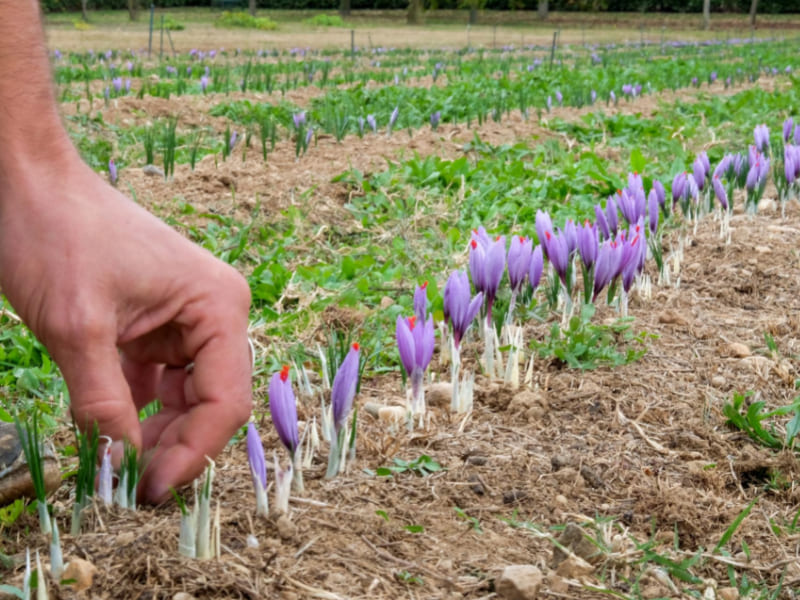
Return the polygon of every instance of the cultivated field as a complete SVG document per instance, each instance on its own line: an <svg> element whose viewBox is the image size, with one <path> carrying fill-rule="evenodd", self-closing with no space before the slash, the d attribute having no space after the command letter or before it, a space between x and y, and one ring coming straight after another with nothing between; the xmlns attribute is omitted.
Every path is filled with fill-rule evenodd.
<svg viewBox="0 0 800 600"><path fill-rule="evenodd" d="M267 452L269 484L276 482L271 456L288 463L268 412L267 387L273 374L289 364L305 448L304 491L292 491L288 515L257 517L243 430L217 460L211 508L219 507L220 557L200 560L178 554L181 513L176 503L126 510L90 502L80 535L68 535L75 483L70 475L50 500L61 529L65 561L82 558L97 568L91 583L49 581L50 597L133 598L721 598L796 598L800 593L800 467L793 447L800 420L797 386L800 348L800 149L800 65L792 18L753 32L730 19L730 30L680 31L631 16L614 30L591 21L562 22L557 48L550 28L436 25L411 29L376 21L354 21L356 53L351 53L349 28L319 28L280 20L277 31L221 30L193 13L174 15L187 26L165 38L162 58L158 31L149 57L146 25L106 15L87 30L76 30L71 17L53 17L48 28L57 94L67 127L87 162L106 177L113 159L118 188L249 277L253 294L252 335L256 351L254 418ZM76 467L61 378L7 306L0 322L0 385L9 405L41 412L67 475ZM450 273L463 269L487 297L495 294L477 266L501 242L507 262L488 325L484 306L460 345L461 375L475 373L473 402L451 407L451 345L443 295ZM345 340L358 341L364 367L357 396L354 453L341 474L325 478L329 442L309 446L332 394L326 385L347 348ZM427 311L436 323L435 350L425 376L427 412L407 423L403 408L411 394L394 336L412 314L415 289L426 280ZM22 589L26 547L48 556L50 539L40 534L37 513L6 508L0 515L0 551L8 557L2 582ZM527 262L513 302L510 282L524 244L543 248L543 275L533 290ZM531 590L512 596L504 568L526 564Z"/></svg>

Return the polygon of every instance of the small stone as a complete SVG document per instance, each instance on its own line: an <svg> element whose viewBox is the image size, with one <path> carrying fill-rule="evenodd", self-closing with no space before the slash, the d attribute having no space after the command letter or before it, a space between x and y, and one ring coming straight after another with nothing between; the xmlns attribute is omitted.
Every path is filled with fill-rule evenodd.
<svg viewBox="0 0 800 600"><path fill-rule="evenodd" d="M682 326L688 326L688 322L686 318L674 310L669 309L660 313L658 317L658 322L665 324L672 324Z"/></svg>
<svg viewBox="0 0 800 600"><path fill-rule="evenodd" d="M547 404L541 394L528 389L525 389L514 395L508 406L508 411L512 414L529 411L531 409L537 408L541 409L547 406Z"/></svg>
<svg viewBox="0 0 800 600"><path fill-rule="evenodd" d="M484 455L477 454L471 455L466 458L465 462L470 465L477 466L484 466L488 461L488 457Z"/></svg>
<svg viewBox="0 0 800 600"><path fill-rule="evenodd" d="M605 484L598 474L592 469L586 465L582 465L580 469L580 473L583 478L591 487L600 489L605 487Z"/></svg>
<svg viewBox="0 0 800 600"><path fill-rule="evenodd" d="M495 586L495 590L498 596L506 600L535 600L537 596L543 580L542 572L536 567L532 565L509 565L504 569L502 574Z"/></svg>
<svg viewBox="0 0 800 600"><path fill-rule="evenodd" d="M392 306L395 302L394 301L391 297L387 296L383 296L380 302L380 306L381 310L385 310Z"/></svg>
<svg viewBox="0 0 800 600"><path fill-rule="evenodd" d="M547 588L555 594L565 596L569 589L569 584L564 578L554 573L550 573L546 579Z"/></svg>
<svg viewBox="0 0 800 600"><path fill-rule="evenodd" d="M525 491L517 489L512 489L503 493L503 504L513 504L525 499L527 497L527 493Z"/></svg>
<svg viewBox="0 0 800 600"><path fill-rule="evenodd" d="M173 595L172 600L196 600L194 596L186 592L177 592L177 593Z"/></svg>
<svg viewBox="0 0 800 600"><path fill-rule="evenodd" d="M468 482L471 484L470 487L471 491L477 495L481 495L481 496L485 494L485 489L478 476L472 475L468 478Z"/></svg>
<svg viewBox="0 0 800 600"><path fill-rule="evenodd" d="M260 545L258 539L255 535L251 534L249 534L246 539L246 546L249 548L254 549L258 549Z"/></svg>
<svg viewBox="0 0 800 600"><path fill-rule="evenodd" d="M152 176L157 176L164 177L164 171L160 167L150 164L143 166L142 171L145 175Z"/></svg>
<svg viewBox="0 0 800 600"><path fill-rule="evenodd" d="M556 572L559 575L568 579L573 579L589 575L594 571L594 567L585 560L576 555L572 555L558 565Z"/></svg>
<svg viewBox="0 0 800 600"><path fill-rule="evenodd" d="M724 587L717 590L717 597L720 600L738 600L739 596L739 590L734 587Z"/></svg>
<svg viewBox="0 0 800 600"><path fill-rule="evenodd" d="M437 382L427 386L425 395L428 406L435 407L447 408L451 405L452 399L452 386L450 382Z"/></svg>
<svg viewBox="0 0 800 600"><path fill-rule="evenodd" d="M720 388L725 386L727 381L726 381L725 377L724 377L720 375L716 375L712 377L711 382L714 387Z"/></svg>
<svg viewBox="0 0 800 600"><path fill-rule="evenodd" d="M379 408L378 415L380 421L385 424L394 425L405 422L408 411L407 407L397 406L387 406Z"/></svg>
<svg viewBox="0 0 800 600"><path fill-rule="evenodd" d="M737 358L743 358L751 356L751 351L747 345L737 342L733 342L728 345L727 350L730 355Z"/></svg>
<svg viewBox="0 0 800 600"><path fill-rule="evenodd" d="M568 502L567 497L561 494L557 494L554 499L557 504L564 506L566 506Z"/></svg>
<svg viewBox="0 0 800 600"><path fill-rule="evenodd" d="M297 532L297 526L291 521L287 515L283 514L276 520L276 525L280 538L285 541L290 540L296 536Z"/></svg>
<svg viewBox="0 0 800 600"><path fill-rule="evenodd" d="M71 585L78 591L82 591L91 587L93 580L93 576L97 573L97 568L90 562L80 558L72 558L66 566L61 577L62 580L72 580Z"/></svg>
<svg viewBox="0 0 800 600"><path fill-rule="evenodd" d="M583 529L574 523L567 523L564 530L557 540L561 546L566 548L582 559L590 560L599 558L600 554L597 546L588 539ZM555 546L553 552L553 558L551 563L554 568L559 567L562 562L568 559L568 555L559 546Z"/></svg>
<svg viewBox="0 0 800 600"><path fill-rule="evenodd" d="M573 461L571 457L567 455L561 454L551 456L551 466L553 471L557 471L564 467L571 465Z"/></svg>

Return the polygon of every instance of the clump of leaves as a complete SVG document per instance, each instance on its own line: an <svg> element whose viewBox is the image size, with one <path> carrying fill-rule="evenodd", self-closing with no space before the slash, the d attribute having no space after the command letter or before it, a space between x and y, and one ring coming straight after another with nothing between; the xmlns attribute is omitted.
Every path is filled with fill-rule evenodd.
<svg viewBox="0 0 800 600"><path fill-rule="evenodd" d="M795 438L800 430L800 395L791 404L769 411L765 410L765 402L761 400L750 403L745 401L752 395L752 391L745 393L735 393L731 403L726 403L723 407L723 413L727 419L727 424L743 431L753 440L770 448L778 450L788 447L793 447ZM775 418L790 415L794 414L785 426L785 433L782 440L776 430Z"/></svg>
<svg viewBox="0 0 800 600"><path fill-rule="evenodd" d="M215 20L215 26L223 28L244 28L264 30L275 30L279 26L276 22L266 17L254 17L245 12L233 12L225 11Z"/></svg>
<svg viewBox="0 0 800 600"><path fill-rule="evenodd" d="M429 456L424 454L414 460L408 461L397 458L393 458L393 464L388 467L381 467L376 470L376 475L383 477L391 477L395 474L407 472L412 472L420 476L426 476L445 469L440 464Z"/></svg>
<svg viewBox="0 0 800 600"><path fill-rule="evenodd" d="M634 362L646 354L645 339L654 335L643 333L634 336L630 325L631 319L621 319L611 325L597 324L590 322L596 310L593 304L583 304L580 315L572 316L565 329L558 323L554 323L551 329L549 339L542 342L534 340L530 343L541 358L554 358L572 368L589 370L604 366L616 367Z"/></svg>

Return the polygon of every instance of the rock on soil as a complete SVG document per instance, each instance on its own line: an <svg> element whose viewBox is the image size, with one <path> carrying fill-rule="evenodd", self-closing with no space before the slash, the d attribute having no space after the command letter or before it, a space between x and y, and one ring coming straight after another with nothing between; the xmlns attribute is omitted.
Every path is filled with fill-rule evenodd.
<svg viewBox="0 0 800 600"><path fill-rule="evenodd" d="M536 567L532 565L508 565L504 570L501 576L497 582L495 590L499 597L508 600L534 600L537 596L542 583L543 577L541 571Z"/></svg>

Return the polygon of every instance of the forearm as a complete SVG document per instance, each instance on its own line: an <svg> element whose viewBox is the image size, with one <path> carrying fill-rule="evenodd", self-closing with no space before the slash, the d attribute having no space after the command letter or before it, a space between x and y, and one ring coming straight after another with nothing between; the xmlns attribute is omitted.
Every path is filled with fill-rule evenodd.
<svg viewBox="0 0 800 600"><path fill-rule="evenodd" d="M51 74L37 0L0 0L0 100L0 202L5 202L6 190L15 179L29 172L33 165L48 163L51 169L64 160L73 158L74 150L62 126L54 96Z"/></svg>

